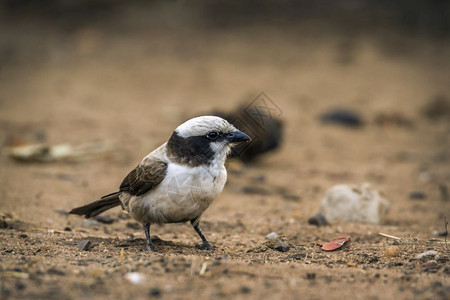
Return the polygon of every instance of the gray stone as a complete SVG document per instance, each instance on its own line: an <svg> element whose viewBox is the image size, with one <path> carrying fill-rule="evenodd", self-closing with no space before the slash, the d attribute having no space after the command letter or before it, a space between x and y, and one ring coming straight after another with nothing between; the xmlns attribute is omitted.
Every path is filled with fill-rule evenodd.
<svg viewBox="0 0 450 300"><path fill-rule="evenodd" d="M82 240L82 242L81 240L77 246L78 249L86 251L89 250L90 246L91 246L91 242L88 240Z"/></svg>
<svg viewBox="0 0 450 300"><path fill-rule="evenodd" d="M321 204L320 212L329 222L338 221L344 221L366 223L379 224L383 223L389 207L389 202L376 190L371 187L369 183L365 183L360 185L336 185L332 187L326 192Z"/></svg>
<svg viewBox="0 0 450 300"><path fill-rule="evenodd" d="M273 240L277 238L278 236L278 234L274 232L272 232L266 235L266 239Z"/></svg>

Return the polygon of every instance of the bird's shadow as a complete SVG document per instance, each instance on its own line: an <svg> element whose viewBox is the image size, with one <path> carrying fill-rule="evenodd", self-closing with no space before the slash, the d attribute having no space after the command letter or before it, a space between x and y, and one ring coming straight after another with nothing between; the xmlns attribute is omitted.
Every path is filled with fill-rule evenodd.
<svg viewBox="0 0 450 300"><path fill-rule="evenodd" d="M105 238L90 236L79 240L88 239L92 244L91 248L96 249L94 248L100 244L107 244L114 248L135 249L139 251L147 251L146 239L140 238L124 240L120 240L112 238ZM180 253L187 251L201 251L196 248L195 243L184 244L161 239L159 236L153 235L151 239L152 244L157 248L158 252L174 251Z"/></svg>

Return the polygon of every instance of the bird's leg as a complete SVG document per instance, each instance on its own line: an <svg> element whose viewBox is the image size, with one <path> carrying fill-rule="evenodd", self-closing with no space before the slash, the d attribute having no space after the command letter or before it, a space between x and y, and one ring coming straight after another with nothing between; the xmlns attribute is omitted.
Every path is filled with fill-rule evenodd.
<svg viewBox="0 0 450 300"><path fill-rule="evenodd" d="M154 246L151 242L150 233L150 225L149 223L145 223L144 225L144 229L146 237L147 245L148 250L153 252L157 252L156 248Z"/></svg>
<svg viewBox="0 0 450 300"><path fill-rule="evenodd" d="M209 242L204 235L199 227L199 218L195 218L190 221L192 226L202 240L202 244L200 245L196 245L196 247L202 250L215 250L214 248Z"/></svg>

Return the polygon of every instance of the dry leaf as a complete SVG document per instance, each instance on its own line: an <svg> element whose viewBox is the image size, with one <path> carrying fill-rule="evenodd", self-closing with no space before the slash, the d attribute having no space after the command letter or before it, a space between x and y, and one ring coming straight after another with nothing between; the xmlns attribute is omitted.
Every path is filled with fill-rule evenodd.
<svg viewBox="0 0 450 300"><path fill-rule="evenodd" d="M320 247L321 245L321 249L327 251L332 251L341 248L346 242L350 242L352 240L349 238L345 238L341 237L341 238L336 239L326 243L322 245L319 244Z"/></svg>

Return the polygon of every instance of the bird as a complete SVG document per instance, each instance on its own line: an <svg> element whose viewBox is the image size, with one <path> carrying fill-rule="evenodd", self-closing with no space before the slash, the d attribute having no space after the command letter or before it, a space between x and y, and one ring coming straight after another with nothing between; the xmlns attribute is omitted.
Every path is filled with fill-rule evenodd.
<svg viewBox="0 0 450 300"><path fill-rule="evenodd" d="M227 179L227 172L225 166L226 159L234 145L251 141L250 137L222 118L215 116L200 116L188 120L177 127L166 142L150 153L124 178L117 191L106 195L91 203L72 209L69 213L91 218L119 205L133 218L142 224L145 232L148 251L158 252L150 238L150 226L154 224L177 223L189 222L203 242L196 247L205 250L215 250L210 242L206 239L199 226L201 216L223 189Z"/></svg>

